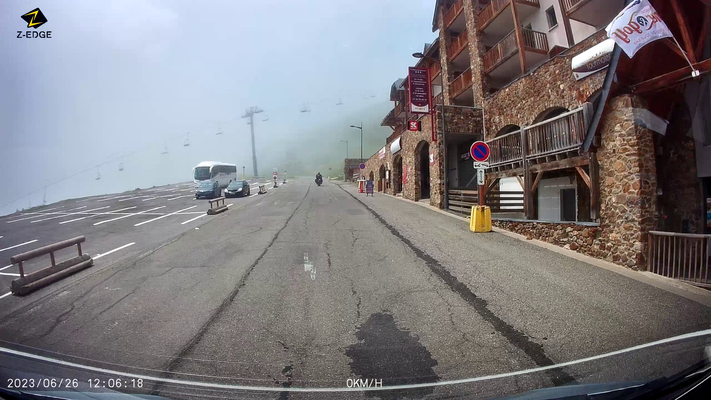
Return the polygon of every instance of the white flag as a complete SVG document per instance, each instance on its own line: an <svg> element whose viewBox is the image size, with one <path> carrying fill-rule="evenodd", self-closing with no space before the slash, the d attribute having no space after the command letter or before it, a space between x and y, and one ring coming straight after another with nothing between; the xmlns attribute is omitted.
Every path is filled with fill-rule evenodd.
<svg viewBox="0 0 711 400"><path fill-rule="evenodd" d="M621 11L606 28L607 35L615 41L631 59L636 53L636 52L647 44L653 41L673 36L671 32L648 0L635 0Z"/></svg>

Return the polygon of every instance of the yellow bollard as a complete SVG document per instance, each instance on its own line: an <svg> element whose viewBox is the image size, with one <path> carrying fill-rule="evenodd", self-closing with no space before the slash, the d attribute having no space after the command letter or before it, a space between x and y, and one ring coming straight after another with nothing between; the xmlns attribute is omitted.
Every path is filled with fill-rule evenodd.
<svg viewBox="0 0 711 400"><path fill-rule="evenodd" d="M479 233L484 232L492 232L491 213L489 206L473 206L471 210L470 225L470 231Z"/></svg>

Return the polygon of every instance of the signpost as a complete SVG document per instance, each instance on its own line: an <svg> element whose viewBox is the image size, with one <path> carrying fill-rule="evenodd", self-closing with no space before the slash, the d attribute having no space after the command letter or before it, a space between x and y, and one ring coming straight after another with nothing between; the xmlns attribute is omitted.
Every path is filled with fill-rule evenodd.
<svg viewBox="0 0 711 400"><path fill-rule="evenodd" d="M486 182L485 177L485 168L489 167L488 159L490 155L490 147L484 142L478 141L473 143L470 149L470 153L475 162L473 167L477 168L477 177L479 200L479 205L485 205L485 186Z"/></svg>
<svg viewBox="0 0 711 400"><path fill-rule="evenodd" d="M364 170L366 167L367 166L363 163L360 163L359 165L359 169Z"/></svg>
<svg viewBox="0 0 711 400"><path fill-rule="evenodd" d="M409 107L411 113L429 114L431 110L430 103L431 99L430 92L430 82L428 70L425 68L420 68L410 67L408 76L409 92Z"/></svg>

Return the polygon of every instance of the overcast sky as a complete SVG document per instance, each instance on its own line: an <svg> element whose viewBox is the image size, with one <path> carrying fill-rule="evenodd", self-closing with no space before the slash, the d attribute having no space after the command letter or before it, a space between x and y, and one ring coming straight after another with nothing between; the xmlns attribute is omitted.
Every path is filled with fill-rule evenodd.
<svg viewBox="0 0 711 400"><path fill-rule="evenodd" d="M430 30L434 0L281 0L237 1L114 0L12 1L0 1L0 164L5 178L0 193L0 215L41 203L45 184L47 201L190 180L193 166L204 160L218 160L251 167L249 127L241 117L247 107L255 105L265 110L255 122L260 175L269 174L275 165L304 151L297 143L341 159L346 155L342 139L349 140L351 157L359 156L359 131L347 127L363 119L366 126L366 158L383 145L390 129L379 127L379 122L392 105L387 101L390 83L406 75L408 66L415 64L411 54L436 37ZM36 31L52 31L51 39L18 39L16 31L30 31L20 16L38 6L49 21ZM311 113L298 112L306 103ZM123 155L124 172L117 171ZM189 131L190 147L183 145ZM59 183L52 183L86 170ZM331 165L326 157L320 165ZM344 106L335 106L340 98Z"/></svg>

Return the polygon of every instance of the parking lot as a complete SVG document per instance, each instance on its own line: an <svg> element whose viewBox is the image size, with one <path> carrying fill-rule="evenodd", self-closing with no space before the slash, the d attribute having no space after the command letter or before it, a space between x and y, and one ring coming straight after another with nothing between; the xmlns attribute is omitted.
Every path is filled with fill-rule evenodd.
<svg viewBox="0 0 711 400"><path fill-rule="evenodd" d="M189 230L198 229L205 221L219 216L209 216L205 213L210 207L207 199L195 199L193 182L182 183L106 195L67 200L0 217L0 303L4 303L2 308L7 311L13 308L12 303L18 303L22 300L10 294L10 282L20 276L18 266L10 264L10 256L81 235L86 236L86 241L82 246L82 251L91 255L95 261L95 268L110 264L126 257L149 251ZM259 182L250 179L250 196L226 199L226 205L231 209L238 209L257 200ZM33 272L50 265L49 256L42 256L23 263L25 273ZM56 252L57 262L76 256L76 246ZM275 193L269 182L266 186L269 195Z"/></svg>

